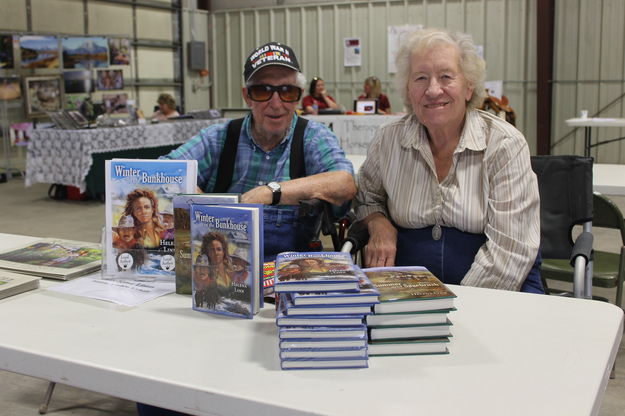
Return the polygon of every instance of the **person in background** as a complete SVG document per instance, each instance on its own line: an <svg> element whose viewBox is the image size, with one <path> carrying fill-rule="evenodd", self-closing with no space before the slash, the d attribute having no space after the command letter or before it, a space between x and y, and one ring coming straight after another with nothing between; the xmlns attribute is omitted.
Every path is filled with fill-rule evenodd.
<svg viewBox="0 0 625 416"><path fill-rule="evenodd" d="M361 94L358 98L359 100L364 99L378 99L378 113L383 114L392 114L391 107L388 97L385 94L381 93L381 83L379 79L374 76L369 76L364 82L364 94Z"/></svg>
<svg viewBox="0 0 625 416"><path fill-rule="evenodd" d="M174 98L172 95L165 93L161 93L158 98L157 102L160 108L153 114L153 119L161 121L171 118L181 116L176 109L176 103Z"/></svg>
<svg viewBox="0 0 625 416"><path fill-rule="evenodd" d="M365 262L368 267L416 265L424 266L446 283L544 294L540 277L540 217L537 179L531 168L528 144L522 133L505 121L489 113L477 110L484 97L485 64L469 35L437 29L425 29L411 34L400 48L397 57L397 90L402 93L408 114L399 120L385 125L379 129L358 175L358 192L355 203L357 218L363 220L371 237L366 247Z"/></svg>
<svg viewBox="0 0 625 416"><path fill-rule="evenodd" d="M302 107L305 114L317 114L318 110L329 109L338 109L339 107L333 97L327 93L323 79L317 77L313 77L309 89L309 94L302 101Z"/></svg>

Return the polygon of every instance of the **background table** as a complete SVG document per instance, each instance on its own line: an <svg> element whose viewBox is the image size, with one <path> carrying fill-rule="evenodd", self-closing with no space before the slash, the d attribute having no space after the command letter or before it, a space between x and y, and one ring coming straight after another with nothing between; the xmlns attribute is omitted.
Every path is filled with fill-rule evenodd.
<svg viewBox="0 0 625 416"><path fill-rule="evenodd" d="M26 170L26 186L38 183L56 183L78 187L82 193L87 190L87 178L94 161L94 155L105 154L97 163L97 178L91 182L93 187L96 183L100 188L91 192L103 191L104 159L113 157L148 158L159 156L166 153L170 149L194 136L203 128L215 123L222 123L226 119L215 119L213 120L195 120L112 128L103 128L80 130L67 130L49 129L33 130L28 148Z"/></svg>
<svg viewBox="0 0 625 416"><path fill-rule="evenodd" d="M378 127L383 124L400 119L403 115L316 115L304 115L305 118L323 123L329 126L338 137L341 145L346 154L359 155L365 155Z"/></svg>
<svg viewBox="0 0 625 416"><path fill-rule="evenodd" d="M46 287L60 283L45 281L41 289L0 300L0 314L4 316L0 341L0 368L132 400L140 401L199 415L245 416L340 415L366 416L427 414L432 415L592 415L598 412L623 330L623 312L619 307L603 302L465 287L450 286L457 294L457 310L449 315L453 323L449 355L389 357L371 357L369 369L280 371L274 313L271 304L252 320L236 319L192 311L190 297L172 294L133 308L46 291ZM26 242L28 238L0 234L0 249Z"/></svg>
<svg viewBox="0 0 625 416"><path fill-rule="evenodd" d="M622 139L605 140L605 141L592 144L592 136L591 127L625 127L625 119L621 118L574 118L566 120L566 125L574 127L585 127L585 156L590 157L590 148Z"/></svg>

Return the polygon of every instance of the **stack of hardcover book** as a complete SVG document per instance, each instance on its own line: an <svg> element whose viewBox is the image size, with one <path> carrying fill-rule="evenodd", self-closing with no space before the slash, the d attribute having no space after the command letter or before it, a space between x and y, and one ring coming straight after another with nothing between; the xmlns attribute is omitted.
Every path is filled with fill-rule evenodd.
<svg viewBox="0 0 625 416"><path fill-rule="evenodd" d="M370 314L372 305L378 304L378 292L360 269L353 264L351 256L347 253L333 252L321 252L301 253L289 252L279 254L276 260L276 274L274 286L276 297L276 322L279 329L279 344L281 365L282 369L364 368L368 367L367 334L364 317Z"/></svg>
<svg viewBox="0 0 625 416"><path fill-rule="evenodd" d="M366 316L369 339L369 356L433 354L448 354L447 344L451 335L451 324L447 314L454 309L454 293L424 267L381 267L362 269L380 293L380 303L373 306L373 314Z"/></svg>

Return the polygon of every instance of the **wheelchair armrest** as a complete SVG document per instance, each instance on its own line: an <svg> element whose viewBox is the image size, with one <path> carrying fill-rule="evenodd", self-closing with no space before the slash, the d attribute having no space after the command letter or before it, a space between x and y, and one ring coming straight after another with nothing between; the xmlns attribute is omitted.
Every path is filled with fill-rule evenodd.
<svg viewBox="0 0 625 416"><path fill-rule="evenodd" d="M361 249L368 243L369 235L368 230L363 221L357 221L349 228L347 236L345 240L344 245L348 243L352 246L349 248L349 252L353 254Z"/></svg>
<svg viewBox="0 0 625 416"><path fill-rule="evenodd" d="M576 298L592 298L590 290L592 277L588 270L588 264L592 259L592 255L593 235L589 232L585 231L580 234L576 240L571 254L570 263L574 268L574 287L573 291Z"/></svg>
<svg viewBox="0 0 625 416"><path fill-rule="evenodd" d="M323 200L314 198L316 199L301 200L299 204L299 216L302 217L310 216L311 217L317 216L324 212L324 205L328 203Z"/></svg>
<svg viewBox="0 0 625 416"><path fill-rule="evenodd" d="M573 247L570 258L570 262L571 266L575 267L575 261L578 256L583 256L587 264L592 258L592 250L594 238L592 233L585 231L580 234L577 238Z"/></svg>

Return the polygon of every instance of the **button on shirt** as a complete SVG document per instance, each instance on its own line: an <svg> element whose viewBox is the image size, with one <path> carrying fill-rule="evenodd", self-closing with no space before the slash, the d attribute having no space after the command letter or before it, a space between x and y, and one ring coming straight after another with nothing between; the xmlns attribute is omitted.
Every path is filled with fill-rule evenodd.
<svg viewBox="0 0 625 416"><path fill-rule="evenodd" d="M238 144L236 161L231 185L228 192L235 193L242 193L272 181L282 182L290 179L290 148L297 117L294 115L290 128L282 142L267 153L254 141L251 129L251 113L244 120ZM198 161L198 186L205 192L212 192L215 185L220 155L226 138L228 123L217 125L212 125L204 129L197 135L164 157L170 159L194 159ZM309 121L304 133L304 148L306 176L331 171L346 171L353 175L353 168L351 162L347 160L334 133L321 123Z"/></svg>
<svg viewBox="0 0 625 416"><path fill-rule="evenodd" d="M539 194L536 177L531 168L529 150L524 136L511 125L488 113L471 109L467 114L459 143L454 153L452 165L447 176L439 183L425 127L412 114L381 127L372 143L358 176L358 193L356 197L356 215L361 219L374 212L381 212L400 227L418 229L438 224L467 232L486 235L487 241L479 250L471 267L462 281L463 285L479 286L513 290L519 290L536 257L540 240Z"/></svg>

